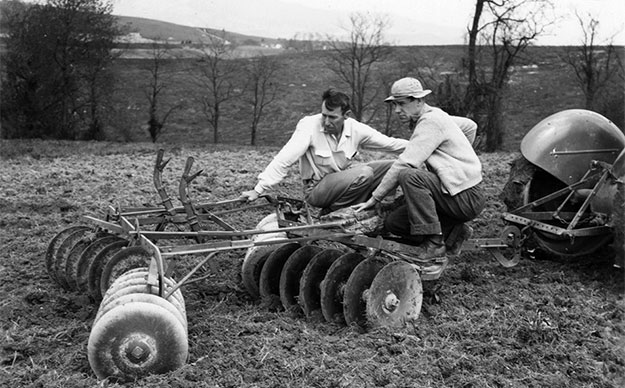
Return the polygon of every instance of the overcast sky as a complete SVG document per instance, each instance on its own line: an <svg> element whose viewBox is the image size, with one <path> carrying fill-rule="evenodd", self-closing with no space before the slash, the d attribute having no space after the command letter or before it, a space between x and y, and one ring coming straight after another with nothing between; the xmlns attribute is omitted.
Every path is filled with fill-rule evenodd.
<svg viewBox="0 0 625 388"><path fill-rule="evenodd" d="M410 45L445 44L462 44L466 28L473 12L475 0L241 0L113 0L115 14L161 20L184 25L222 29L235 32L272 38L291 38L297 33L314 33L338 35L345 33L350 12L367 12L386 15L391 23L385 35L391 43ZM589 13L600 21L599 30L600 38L607 39L614 36L614 44L625 45L625 0L554 0L559 18L558 24L552 27L549 35L544 36L536 43L547 45L579 44L582 36L580 27L574 13L577 9L583 16Z"/></svg>

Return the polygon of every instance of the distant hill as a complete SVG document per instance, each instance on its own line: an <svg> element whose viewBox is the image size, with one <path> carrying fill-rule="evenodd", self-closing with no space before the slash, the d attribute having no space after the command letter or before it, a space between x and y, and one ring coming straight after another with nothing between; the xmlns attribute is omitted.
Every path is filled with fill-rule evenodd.
<svg viewBox="0 0 625 388"><path fill-rule="evenodd" d="M199 43L206 41L209 35L223 36L224 31L216 29L185 26L158 20L134 17L114 15L117 17L119 25L124 28L127 33L137 33L143 38L151 40L164 41ZM278 43L277 39L246 35L229 31L225 31L225 39L238 45L274 45ZM6 23L2 22L4 9L7 1L0 0L0 34L5 33L5 29Z"/></svg>
<svg viewBox="0 0 625 388"><path fill-rule="evenodd" d="M222 36L224 31L215 29L185 26L157 20L136 17L120 16L115 15L119 21L119 25L123 27L130 33L139 33L143 38L162 41L167 40L179 42L182 41L189 41L192 43L200 43L207 40L210 35ZM245 35L225 30L225 39L238 45L255 45L266 44L270 45L278 43L276 39Z"/></svg>

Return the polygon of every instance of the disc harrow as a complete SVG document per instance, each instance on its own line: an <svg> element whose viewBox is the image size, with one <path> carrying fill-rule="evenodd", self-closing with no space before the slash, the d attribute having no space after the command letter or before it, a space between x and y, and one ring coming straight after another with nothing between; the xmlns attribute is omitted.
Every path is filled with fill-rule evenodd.
<svg viewBox="0 0 625 388"><path fill-rule="evenodd" d="M577 183L544 198L535 199L517 210L503 215L506 226L499 237L463 240L458 228L453 228L445 237L449 255L423 259L421 248L399 238L378 233L382 218L374 211L355 213L349 208L320 217L303 201L291 198L263 196L258 204L249 204L237 199L214 202L195 202L188 189L201 171L191 174L194 158L188 158L178 185L178 196L182 206L174 206L162 182L162 173L167 164L160 150L157 155L153 173L154 185L162 202L156 207L109 207L104 216L84 216L85 224L67 227L50 240L45 259L50 278L62 288L88 294L99 306L88 341L88 357L91 368L98 377L129 381L148 374L163 373L177 369L187 361L188 353L186 308L181 289L188 284L205 279L198 272L218 254L235 251L242 252L241 277L243 286L252 299L268 301L273 307L314 320L359 327L365 329L379 326L398 327L417 324L423 298L422 282L438 279L460 250L487 251L501 264L507 267L516 265L527 250L524 244L530 233L545 233L550 239L602 234L609 227L604 224L587 229L573 228L587 212L586 206L573 215L558 209L555 215L570 221L568 229L541 222L544 214L527 211L576 189ZM623 153L616 169L603 162L593 163L592 168L602 174L590 197L599 197L616 180L618 199L623 197ZM253 229L232 225L225 217L258 212L260 220ZM197 265L179 278L173 278L173 259L198 257ZM622 250L622 238L617 238L617 245Z"/></svg>

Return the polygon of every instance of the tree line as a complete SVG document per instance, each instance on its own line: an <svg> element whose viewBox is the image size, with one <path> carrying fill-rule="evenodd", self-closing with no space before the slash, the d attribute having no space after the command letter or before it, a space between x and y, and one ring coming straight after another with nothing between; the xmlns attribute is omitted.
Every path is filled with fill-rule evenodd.
<svg viewBox="0 0 625 388"><path fill-rule="evenodd" d="M115 39L125 32L113 16L110 2L102 0L52 0L28 5L16 0L1 2L0 20L5 34L2 67L1 124L0 133L3 138L38 138L102 140L108 116L107 109L116 91L114 66L122 51ZM363 122L372 123L388 134L392 125L392 111L378 102L387 94L393 81L402 76L416 76L434 91L435 104L449 113L473 118L479 125L479 147L486 151L494 151L502 147L504 104L509 81L515 65L522 62L527 49L555 22L552 2L544 0L475 0L475 7L467 31L466 53L453 71L441 72L426 58L416 58L408 63L397 63L392 56L392 49L385 36L390 24L386 16L352 13L343 37L326 36L324 44L326 49L325 64L340 85L351 93L353 117ZM202 44L192 72L201 91L196 97L205 121L211 129L213 143L221 142L222 119L234 100L246 107L245 114L249 119L249 138L252 145L257 143L259 126L268 108L282 92L277 76L283 65L273 56L259 56L241 61L234 58L235 42L227 41L224 30L222 35L210 34ZM577 14L582 38L579 45L562 50L561 58L575 77L586 99L586 108L603 114L623 127L623 63L611 41L599 40L599 22L590 15ZM172 117L184 107L184 102L173 102L165 97L172 87L172 76L165 63L175 59L174 50L166 44L153 44L145 65L147 73L143 89L147 110L146 128L152 141L158 141Z"/></svg>

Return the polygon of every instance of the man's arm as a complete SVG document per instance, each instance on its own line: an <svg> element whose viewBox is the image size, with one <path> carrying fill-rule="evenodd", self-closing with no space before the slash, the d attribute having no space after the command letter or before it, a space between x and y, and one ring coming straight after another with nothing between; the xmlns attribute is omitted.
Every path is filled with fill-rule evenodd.
<svg viewBox="0 0 625 388"><path fill-rule="evenodd" d="M452 119L460 128L471 144L473 145L476 135L478 125L474 121L466 117L454 116L449 115Z"/></svg>
<svg viewBox="0 0 625 388"><path fill-rule="evenodd" d="M244 198L250 201L256 200L261 194L272 186L281 182L288 173L288 168L296 162L300 157L304 155L310 145L311 137L311 132L309 127L305 125L300 121L290 139L273 159L258 176L258 181L253 190L246 191L241 194L241 198Z"/></svg>
<svg viewBox="0 0 625 388"><path fill-rule="evenodd" d="M378 131L362 123L357 123L360 125L355 125L354 128L358 133L361 138L360 147L364 148L389 152L398 154L404 151L408 143L409 140L390 137L385 135Z"/></svg>
<svg viewBox="0 0 625 388"><path fill-rule="evenodd" d="M398 186L399 182L399 173L406 168L418 168L423 164L445 139L440 127L437 122L429 119L422 119L418 123L406 148L393 163L371 196L377 201L382 201L386 195Z"/></svg>

